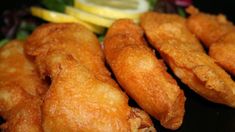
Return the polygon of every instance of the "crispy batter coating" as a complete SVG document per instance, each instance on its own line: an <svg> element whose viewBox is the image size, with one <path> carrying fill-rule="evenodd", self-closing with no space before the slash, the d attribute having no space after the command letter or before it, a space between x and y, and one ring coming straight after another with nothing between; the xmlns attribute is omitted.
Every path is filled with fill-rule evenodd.
<svg viewBox="0 0 235 132"><path fill-rule="evenodd" d="M104 59L98 40L95 35L82 26L75 24L46 24L36 29L32 35L28 38L26 47L25 47L28 54L35 57L35 61L39 69L42 76L50 76L52 81L50 88L46 95L43 107L43 127L44 131L90 131L125 131L150 130L155 130L151 121L148 115L142 111L138 110L135 110L128 106L128 97L121 91L116 83L111 79L110 74L104 65Z"/></svg>
<svg viewBox="0 0 235 132"><path fill-rule="evenodd" d="M141 20L141 24L145 31L149 41L160 53L176 75L177 76L194 91L210 101L227 105L235 108L235 84L231 77L210 58L206 53L199 50L195 50L195 45L190 42L179 40L178 37L175 38L171 36L171 30L175 30L179 32L178 36L180 36L186 40L190 40L192 38L184 38L186 37L183 32L188 32L185 27L186 25L175 19L176 15L153 13L147 13L142 16ZM185 28L179 28L183 26Z"/></svg>
<svg viewBox="0 0 235 132"><path fill-rule="evenodd" d="M195 34L198 38L200 38L203 43L204 43L206 47L208 47L213 43L217 41L222 37L229 32L235 30L235 29L232 23L228 21L224 15L220 14L217 16L203 13L199 12L199 10L192 6L190 6L187 10L188 13L192 15L188 18L186 23L191 32Z"/></svg>
<svg viewBox="0 0 235 132"><path fill-rule="evenodd" d="M15 132L38 132L42 131L41 124L41 111L40 107L42 102L40 97L46 90L46 85L41 81L34 65L28 59L24 54L23 49L23 42L14 40L8 43L7 45L0 49L0 109L0 115L7 121L1 127L4 131Z"/></svg>
<svg viewBox="0 0 235 132"><path fill-rule="evenodd" d="M225 69L225 70L229 72L234 76L235 76L235 32L231 32L223 37L218 41L212 44L209 49L209 55L216 60L215 61L215 62Z"/></svg>
<svg viewBox="0 0 235 132"><path fill-rule="evenodd" d="M176 82L166 71L164 64L159 61L151 50L147 46L143 36L143 31L140 27L135 24L130 20L124 20L117 20L109 29L104 41L105 51L106 58L114 73L118 81L125 91L146 111L159 120L164 127L175 130L181 126L183 120L184 112L184 107L185 99L183 91L179 87Z"/></svg>
<svg viewBox="0 0 235 132"><path fill-rule="evenodd" d="M159 44L155 46L157 46L160 47L163 42L168 41L172 39L179 41L188 43L186 46L192 50L204 52L204 50L202 46L195 36L189 31L185 25L186 20L184 18L177 15L171 14L173 15L166 15L154 12L148 12L143 15L141 25L145 28L143 29L148 30L148 33L146 34L150 34L154 36L158 40ZM159 17L154 17L150 19L151 16L155 16L157 15ZM158 22L158 21L162 21L163 24L164 21L164 25ZM160 30L166 30L168 32L163 32ZM146 22L145 18L149 20L149 22ZM147 27L145 23L147 23L149 24ZM159 30L152 30L155 29L158 28ZM171 25L174 24L174 26Z"/></svg>
<svg viewBox="0 0 235 132"><path fill-rule="evenodd" d="M235 28L233 24L227 20L225 16L221 15L215 16L217 15L212 15L200 12L195 8L194 7L190 7L186 10L192 15L187 19L187 25L188 27L198 38L202 40L205 45L209 48L209 55L213 58L214 58L217 64L218 64L233 75L235 76Z"/></svg>

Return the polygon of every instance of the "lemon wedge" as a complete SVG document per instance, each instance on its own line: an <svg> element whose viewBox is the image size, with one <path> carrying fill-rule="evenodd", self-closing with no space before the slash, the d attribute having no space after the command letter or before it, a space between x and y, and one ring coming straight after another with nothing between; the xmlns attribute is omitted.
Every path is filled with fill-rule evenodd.
<svg viewBox="0 0 235 132"><path fill-rule="evenodd" d="M67 14L75 17L81 20L94 24L100 26L106 27L110 27L114 20L112 19L107 18L96 15L80 10L80 9L68 6L65 9L65 13L67 13Z"/></svg>
<svg viewBox="0 0 235 132"><path fill-rule="evenodd" d="M127 5L128 3L126 2L132 1L132 3L138 2L136 8L132 9L134 8L116 8L105 5L102 5L96 2L94 2L95 0L75 0L74 2L74 6L78 8L87 12L95 14L101 16L114 19L125 18L135 19L139 19L139 17L142 13L147 11L149 9L149 5L147 1L145 0L128 0L124 1ZM108 2L110 1L105 1ZM97 1L99 0L96 0Z"/></svg>
<svg viewBox="0 0 235 132"><path fill-rule="evenodd" d="M32 15L40 18L50 22L59 23L64 23L71 22L78 23L84 26L90 30L98 34L100 34L104 32L104 28L99 26L94 25L89 23L84 22L72 16L65 14L52 11L42 8L38 7L31 7L30 10Z"/></svg>

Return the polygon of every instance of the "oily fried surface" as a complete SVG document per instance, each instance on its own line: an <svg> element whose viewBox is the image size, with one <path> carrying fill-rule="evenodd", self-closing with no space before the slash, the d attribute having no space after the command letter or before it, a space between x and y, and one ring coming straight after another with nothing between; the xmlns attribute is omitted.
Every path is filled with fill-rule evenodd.
<svg viewBox="0 0 235 132"><path fill-rule="evenodd" d="M146 111L159 120L164 127L171 129L176 129L180 127L182 123L184 112L184 105L185 99L183 91L179 88L176 82L166 71L165 67L155 56L151 49L147 47L143 36L143 32L141 28L135 24L130 20L117 20L109 29L104 41L105 53L108 63L113 71L118 81L125 91Z"/></svg>
<svg viewBox="0 0 235 132"><path fill-rule="evenodd" d="M217 16L203 13L199 12L197 9L192 6L188 8L187 11L191 16L187 19L187 26L190 30L193 33L204 43L206 47L208 47L213 43L217 41L222 37L229 32L233 31L235 29L232 23L227 20L225 16L220 14L220 15Z"/></svg>
<svg viewBox="0 0 235 132"><path fill-rule="evenodd" d="M215 59L216 63L217 63L234 76L235 76L235 32L232 32L226 35L218 41L211 45L209 49L209 55L213 58Z"/></svg>
<svg viewBox="0 0 235 132"><path fill-rule="evenodd" d="M41 121L41 110L40 105L41 107L42 102L39 98L33 97L28 97L23 100L20 100L21 102L15 106L10 110L9 109L6 113L2 114L6 120L6 124L5 122L1 127L3 131L12 132L26 132L24 131L31 132L42 132ZM20 96L26 96L21 94ZM15 94L15 93L11 95L14 96ZM18 92L20 91L16 91L14 92Z"/></svg>
<svg viewBox="0 0 235 132"><path fill-rule="evenodd" d="M89 70L93 72L98 78L105 81L112 82L109 78L110 74L104 66L104 59L103 54L100 48L100 46L95 36L91 33L86 30L81 26L77 26L76 24L71 24L68 26L65 24L58 25L56 24L49 24L39 27L28 40L29 46L25 46L27 53L32 56L41 56L36 58L36 62L42 76L46 76L49 72L53 74L54 72L59 70L54 63L47 65L42 61L46 60L42 57L46 57L47 52L55 52L63 54L70 54L83 65ZM48 71L49 67L53 71Z"/></svg>
<svg viewBox="0 0 235 132"><path fill-rule="evenodd" d="M176 75L177 76L194 91L202 96L207 99L214 102L229 105L227 106L235 107L235 84L231 78L224 70L214 63L213 59L212 59L205 53L194 49L196 48L192 48L193 44L189 41L182 41L177 38L169 37L167 35L171 33L169 29L174 29L181 23L172 18L176 17L173 15L162 14L152 13L147 13L142 16L141 20L141 24L145 31L148 38L151 43L160 53ZM171 21L166 21L166 19L157 19L162 16L172 17ZM149 28L149 25L155 25L155 28ZM165 36L161 36L164 34ZM182 33L182 37L184 36Z"/></svg>
<svg viewBox="0 0 235 132"><path fill-rule="evenodd" d="M186 28L185 23L185 19L177 15L167 15L159 13L153 12L148 12L143 15L141 21L141 26L144 27L145 30L148 30L148 34L157 38L158 42L159 42L157 46L161 46L162 42L164 42L173 39L178 41L187 42L188 44L184 46L186 46L191 49L193 50L205 52L204 51L202 46L193 34ZM165 30L168 32L163 32L160 30ZM152 30L154 29L158 28L157 29L159 30ZM152 16L156 16L158 17L153 17L152 19ZM164 25L160 24L163 23L164 23ZM148 41L152 41L151 39Z"/></svg>
<svg viewBox="0 0 235 132"><path fill-rule="evenodd" d="M42 131L41 126L41 112L40 108L41 102L40 96L46 91L46 86L40 79L37 73L34 65L28 60L24 54L23 49L23 42L14 40L10 42L4 47L0 49L0 108L0 115L6 119L6 123L1 126L4 131L20 132L31 131L35 132Z"/></svg>
<svg viewBox="0 0 235 132"><path fill-rule="evenodd" d="M9 82L9 84L18 83L22 85L22 89L26 91L29 94L34 96L41 95L45 92L45 87L42 86L42 82L38 76L37 75L37 71L35 68L34 64L24 55L23 42L14 40L1 49L0 64L0 69L1 75L0 73L1 78L0 80L3 82Z"/></svg>
<svg viewBox="0 0 235 132"><path fill-rule="evenodd" d="M128 97L119 89L117 84L111 79L110 74L104 65L104 58L97 39L94 34L93 34L84 27L77 24L47 24L40 27L31 35L27 41L26 50L29 55L33 56L42 76L47 75L51 77L52 83L48 92L47 92L43 106L43 127L44 131L114 131L132 131L151 128L152 130L152 123L150 119L146 114L138 117L132 115L138 115L138 113L134 114L132 109L128 105Z"/></svg>
<svg viewBox="0 0 235 132"><path fill-rule="evenodd" d="M189 9L188 7L188 12L192 15L188 18L187 23L188 28L200 39L201 39L204 43L209 49L209 54L216 62L218 64L233 75L235 76L235 29L234 25L227 20L225 16L221 15L215 16L217 15L212 15L200 12L195 8L194 7L190 7Z"/></svg>

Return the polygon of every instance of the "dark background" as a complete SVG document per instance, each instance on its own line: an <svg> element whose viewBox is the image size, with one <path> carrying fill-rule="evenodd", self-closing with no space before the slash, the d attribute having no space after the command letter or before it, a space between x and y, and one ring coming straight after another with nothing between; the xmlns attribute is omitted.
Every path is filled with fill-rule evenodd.
<svg viewBox="0 0 235 132"><path fill-rule="evenodd" d="M225 14L228 18L230 20L234 22L235 22L235 1L233 0L193 0L193 5L194 5L203 11L212 13L216 13L216 14L220 13Z"/></svg>
<svg viewBox="0 0 235 132"><path fill-rule="evenodd" d="M5 9L12 9L22 7L23 4L29 5L39 1L41 0L3 0L5 1L1 1L0 10L1 14Z"/></svg>
<svg viewBox="0 0 235 132"><path fill-rule="evenodd" d="M187 98L186 105L186 112L184 120L182 127L174 132L235 132L235 109L231 108L225 106L212 103L204 99L193 92L189 88L183 84L178 80L177 80L180 86L184 91ZM216 14L221 13L226 15L229 19L235 23L235 0L194 0L193 5L197 7L202 11ZM22 7L22 3L31 4L36 2L40 0L19 0L15 1L11 0L2 1L0 8L0 15L6 9L11 9L18 8ZM156 125L158 132L173 132L173 131L165 129L161 126L157 120L153 119L153 120Z"/></svg>

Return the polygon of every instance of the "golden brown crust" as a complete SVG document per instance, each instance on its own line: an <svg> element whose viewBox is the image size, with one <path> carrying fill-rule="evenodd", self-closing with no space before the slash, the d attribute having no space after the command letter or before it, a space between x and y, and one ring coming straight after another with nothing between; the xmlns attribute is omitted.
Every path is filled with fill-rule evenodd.
<svg viewBox="0 0 235 132"><path fill-rule="evenodd" d="M31 35L27 41L26 50L29 55L34 56L38 67L42 76L49 75L52 79L52 83L49 90L46 95L43 107L43 125L44 131L113 131L137 131L140 126L132 126L131 119L132 108L128 106L128 97L121 91L116 83L111 79L110 74L104 65L104 59L97 37L81 25L75 24L47 24L40 27ZM153 123L149 120L146 128L151 127ZM134 118L133 121L140 120L140 124L144 124L140 118Z"/></svg>
<svg viewBox="0 0 235 132"><path fill-rule="evenodd" d="M130 20L117 20L111 27L108 31L104 41L105 51L106 58L114 73L119 83L132 98L145 110L160 121L163 126L170 129L176 129L180 127L182 123L184 112L184 106L185 98L183 93L177 85L175 80L166 72L165 66L162 66L162 62L157 59L151 50L147 47L143 36L143 32L141 28L136 25Z"/></svg>
<svg viewBox="0 0 235 132"><path fill-rule="evenodd" d="M5 120L6 118L6 123L1 126L4 131L17 132L22 132L29 131L38 132L42 131L41 124L41 111L40 107L42 102L40 96L44 94L46 90L46 86L40 79L37 73L35 66L28 60L24 54L23 47L23 42L14 40L8 43L7 45L0 49L0 108L0 114Z"/></svg>
<svg viewBox="0 0 235 132"><path fill-rule="evenodd" d="M226 35L218 41L212 44L209 49L209 55L213 58L214 58L216 63L218 64L234 76L235 76L235 32L232 32Z"/></svg>
<svg viewBox="0 0 235 132"><path fill-rule="evenodd" d="M190 7L186 10L192 15L188 18L187 23L187 25L190 30L200 39L204 42L204 43L209 49L209 54L216 62L218 64L233 75L235 76L235 46L235 28L233 24L227 20L225 16L221 15L212 15L200 12L196 8L192 7ZM197 11L192 11L195 10Z"/></svg>
<svg viewBox="0 0 235 132"><path fill-rule="evenodd" d="M218 16L202 13L194 7L192 6L187 9L187 12L191 14L191 15L187 20L187 26L191 32L195 34L205 45L207 47L208 47L213 43L217 41L222 37L229 32L233 31L235 29L232 23L228 21L224 15L220 14Z"/></svg>
<svg viewBox="0 0 235 132"><path fill-rule="evenodd" d="M186 46L192 50L204 52L204 50L202 46L195 36L189 31L185 25L185 19L177 15L172 14L170 15L166 15L161 13L153 12L149 12L142 15L141 24L142 27L144 27L144 30L148 30L148 33L146 34L150 34L156 38L157 38L159 44L155 46L161 46L162 41L164 42L169 40L172 39L179 41L186 42L189 44L183 46ZM161 30L165 30L168 32L161 32ZM159 16L157 17L150 18L153 16ZM152 30L158 28L160 30ZM148 26L144 26L147 25L148 23ZM146 20L147 18L148 20L148 21ZM161 24L164 23L164 25ZM151 41L151 40L152 39L148 40Z"/></svg>
<svg viewBox="0 0 235 132"><path fill-rule="evenodd" d="M195 42L193 45L192 41L182 41L177 38L171 37L171 32L169 32L169 29L173 29L178 28L177 30L180 31L178 35L182 37L186 40L190 40L189 36L185 36L185 32L189 32L183 23L175 19L174 20L174 15L161 14L153 13L147 13L141 17L141 24L145 31L148 38L151 43L160 53L170 66L174 72L181 80L183 82L189 86L193 90L205 98L211 101L218 103L225 104L232 107L235 107L235 84L231 78L224 70L214 63L213 59L206 55L206 53L199 50L195 50ZM150 25L155 25L155 28L150 28L149 24ZM165 15L168 20L164 19ZM180 24L182 26L177 26ZM181 29L180 27L185 27Z"/></svg>

